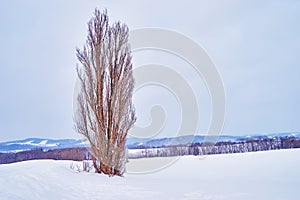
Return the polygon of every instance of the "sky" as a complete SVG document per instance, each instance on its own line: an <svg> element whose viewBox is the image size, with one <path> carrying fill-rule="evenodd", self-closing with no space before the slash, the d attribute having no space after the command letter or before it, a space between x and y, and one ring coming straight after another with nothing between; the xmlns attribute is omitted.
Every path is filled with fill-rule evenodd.
<svg viewBox="0 0 300 200"><path fill-rule="evenodd" d="M299 115L300 111L300 86L298 79L300 72L299 54L300 50L300 2L295 0L279 1L237 1L233 0L219 1L183 1L155 0L149 1L137 0L127 1L105 0L71 0L33 1L10 0L2 3L0 10L0 53L1 57L0 68L0 141L37 137L44 138L79 138L74 129L73 116L73 99L76 80L76 47L82 47L85 41L88 21L92 16L95 8L103 9L107 8L111 22L119 20L127 24L130 30L151 27L173 30L190 38L204 48L215 64L223 81L226 97L226 116L222 134L239 135L277 133L275 132L295 132L300 131ZM162 104L167 114L165 129L158 136L170 136L177 131L180 121L180 110L175 99L162 88L150 86L143 91L139 91L134 94L134 101L137 111L138 125L145 126L152 122L149 116L151 105ZM211 114L210 96L201 77L194 80L187 80L195 90L201 117L199 119L198 134L204 134L209 126ZM133 53L134 65L151 62L166 64L173 67L188 78L194 71L188 72L188 65L177 58L163 53L145 51L141 53Z"/></svg>

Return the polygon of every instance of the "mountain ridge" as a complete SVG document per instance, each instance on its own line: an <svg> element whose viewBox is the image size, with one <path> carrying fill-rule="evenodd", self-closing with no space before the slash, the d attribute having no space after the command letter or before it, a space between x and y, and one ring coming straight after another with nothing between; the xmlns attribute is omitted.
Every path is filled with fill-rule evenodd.
<svg viewBox="0 0 300 200"><path fill-rule="evenodd" d="M243 136L223 135L218 136L196 135L190 135L173 137L157 138L150 138L148 139L131 137L127 138L126 146L130 149L149 148L165 147L168 146L185 145L198 144L206 142L210 142L214 143L219 142L235 142L251 140L257 140L269 138L286 137L295 137L300 138L300 132L289 132L285 133L278 133L262 135L247 135ZM56 149L75 148L84 148L88 146L87 140L83 139L57 139L35 138L25 138L27 139L2 142L0 142L0 152L4 153L13 152L17 152L35 149L41 149L45 151L50 150Z"/></svg>

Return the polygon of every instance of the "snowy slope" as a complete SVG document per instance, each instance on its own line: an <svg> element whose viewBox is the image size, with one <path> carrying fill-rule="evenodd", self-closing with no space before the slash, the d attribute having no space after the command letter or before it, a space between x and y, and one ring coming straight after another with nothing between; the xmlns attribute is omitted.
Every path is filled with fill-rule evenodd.
<svg viewBox="0 0 300 200"><path fill-rule="evenodd" d="M0 165L0 199L22 200L37 199L100 199L131 199L129 200L141 199L150 200L157 199L172 200L176 199L225 200L263 200L267 199L278 200L299 200L300 172L298 168L300 164L300 149L286 150L225 155L214 155L202 158L190 156L181 158L172 165L156 173L136 174L127 173L124 178L117 177L109 178L107 176L91 173L76 172L70 168L71 161L36 160L4 165ZM148 161L161 162L169 158L145 158L147 159L130 160L126 167L131 171L138 167L147 165Z"/></svg>
<svg viewBox="0 0 300 200"><path fill-rule="evenodd" d="M57 140L51 139L31 138L26 138L28 139L14 141L4 142L0 143L0 152L17 152L27 150L36 149L41 148L45 150L54 149L68 148L85 147L86 144L85 141L78 139L63 139Z"/></svg>
<svg viewBox="0 0 300 200"><path fill-rule="evenodd" d="M143 148L161 147L171 145L185 145L212 141L213 142L217 141L220 142L248 140L257 139L269 138L282 137L300 137L300 133L278 133L276 134L256 135L244 136L240 136L222 135L218 137L212 136L208 137L203 135L198 135L194 136L192 135L169 138L152 138L148 139L134 138L132 137L127 139L127 147L132 149L144 147ZM45 150L54 149L71 148L82 147L86 147L87 143L86 140L80 139L60 139L56 140L52 139L29 138L27 139L14 141L4 142L0 142L0 152L16 152L33 149L41 148Z"/></svg>

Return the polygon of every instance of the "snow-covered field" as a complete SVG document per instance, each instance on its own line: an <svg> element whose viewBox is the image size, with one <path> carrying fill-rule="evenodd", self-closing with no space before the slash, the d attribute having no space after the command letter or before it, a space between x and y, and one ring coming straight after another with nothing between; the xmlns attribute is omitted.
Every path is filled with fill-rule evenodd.
<svg viewBox="0 0 300 200"><path fill-rule="evenodd" d="M249 199L254 200L261 199L265 200L270 199L294 200L299 199L300 173L300 149L292 149L288 150L284 150L225 155L213 155L202 158L192 156L182 157L176 162L170 166L162 170L152 173L136 174L128 173L123 177L109 177L93 173L81 172L79 173L69 168L73 161L64 161L42 160L28 161L12 164L0 165L0 199L85 199L101 199L105 200L110 199L147 199L151 200L158 199L179 199L220 200ZM130 160L128 164L128 170L146 166L149 161L163 163L167 158L147 158L143 159Z"/></svg>

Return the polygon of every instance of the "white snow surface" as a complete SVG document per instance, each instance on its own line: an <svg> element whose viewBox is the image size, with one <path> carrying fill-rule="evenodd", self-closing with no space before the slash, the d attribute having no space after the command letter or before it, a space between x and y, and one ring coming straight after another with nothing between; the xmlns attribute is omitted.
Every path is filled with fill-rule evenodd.
<svg viewBox="0 0 300 200"><path fill-rule="evenodd" d="M262 152L255 152L239 154L213 155L202 158L195 156L188 156L182 157L176 162L168 167L154 173L136 174L127 173L124 177L110 177L99 174L84 172L77 172L69 167L74 161L37 160L8 164L0 165L0 199L24 200L35 199L93 199L116 200L120 199L131 200L139 199L152 200L156 199L173 200L180 199L219 200L233 200L237 199L250 200L263 200L267 199L278 200L294 200L299 199L300 173L300 149L291 149L287 150L282 150ZM169 158L145 158L143 159L129 160L128 168L133 167L137 165L141 166L151 160L159 162Z"/></svg>

